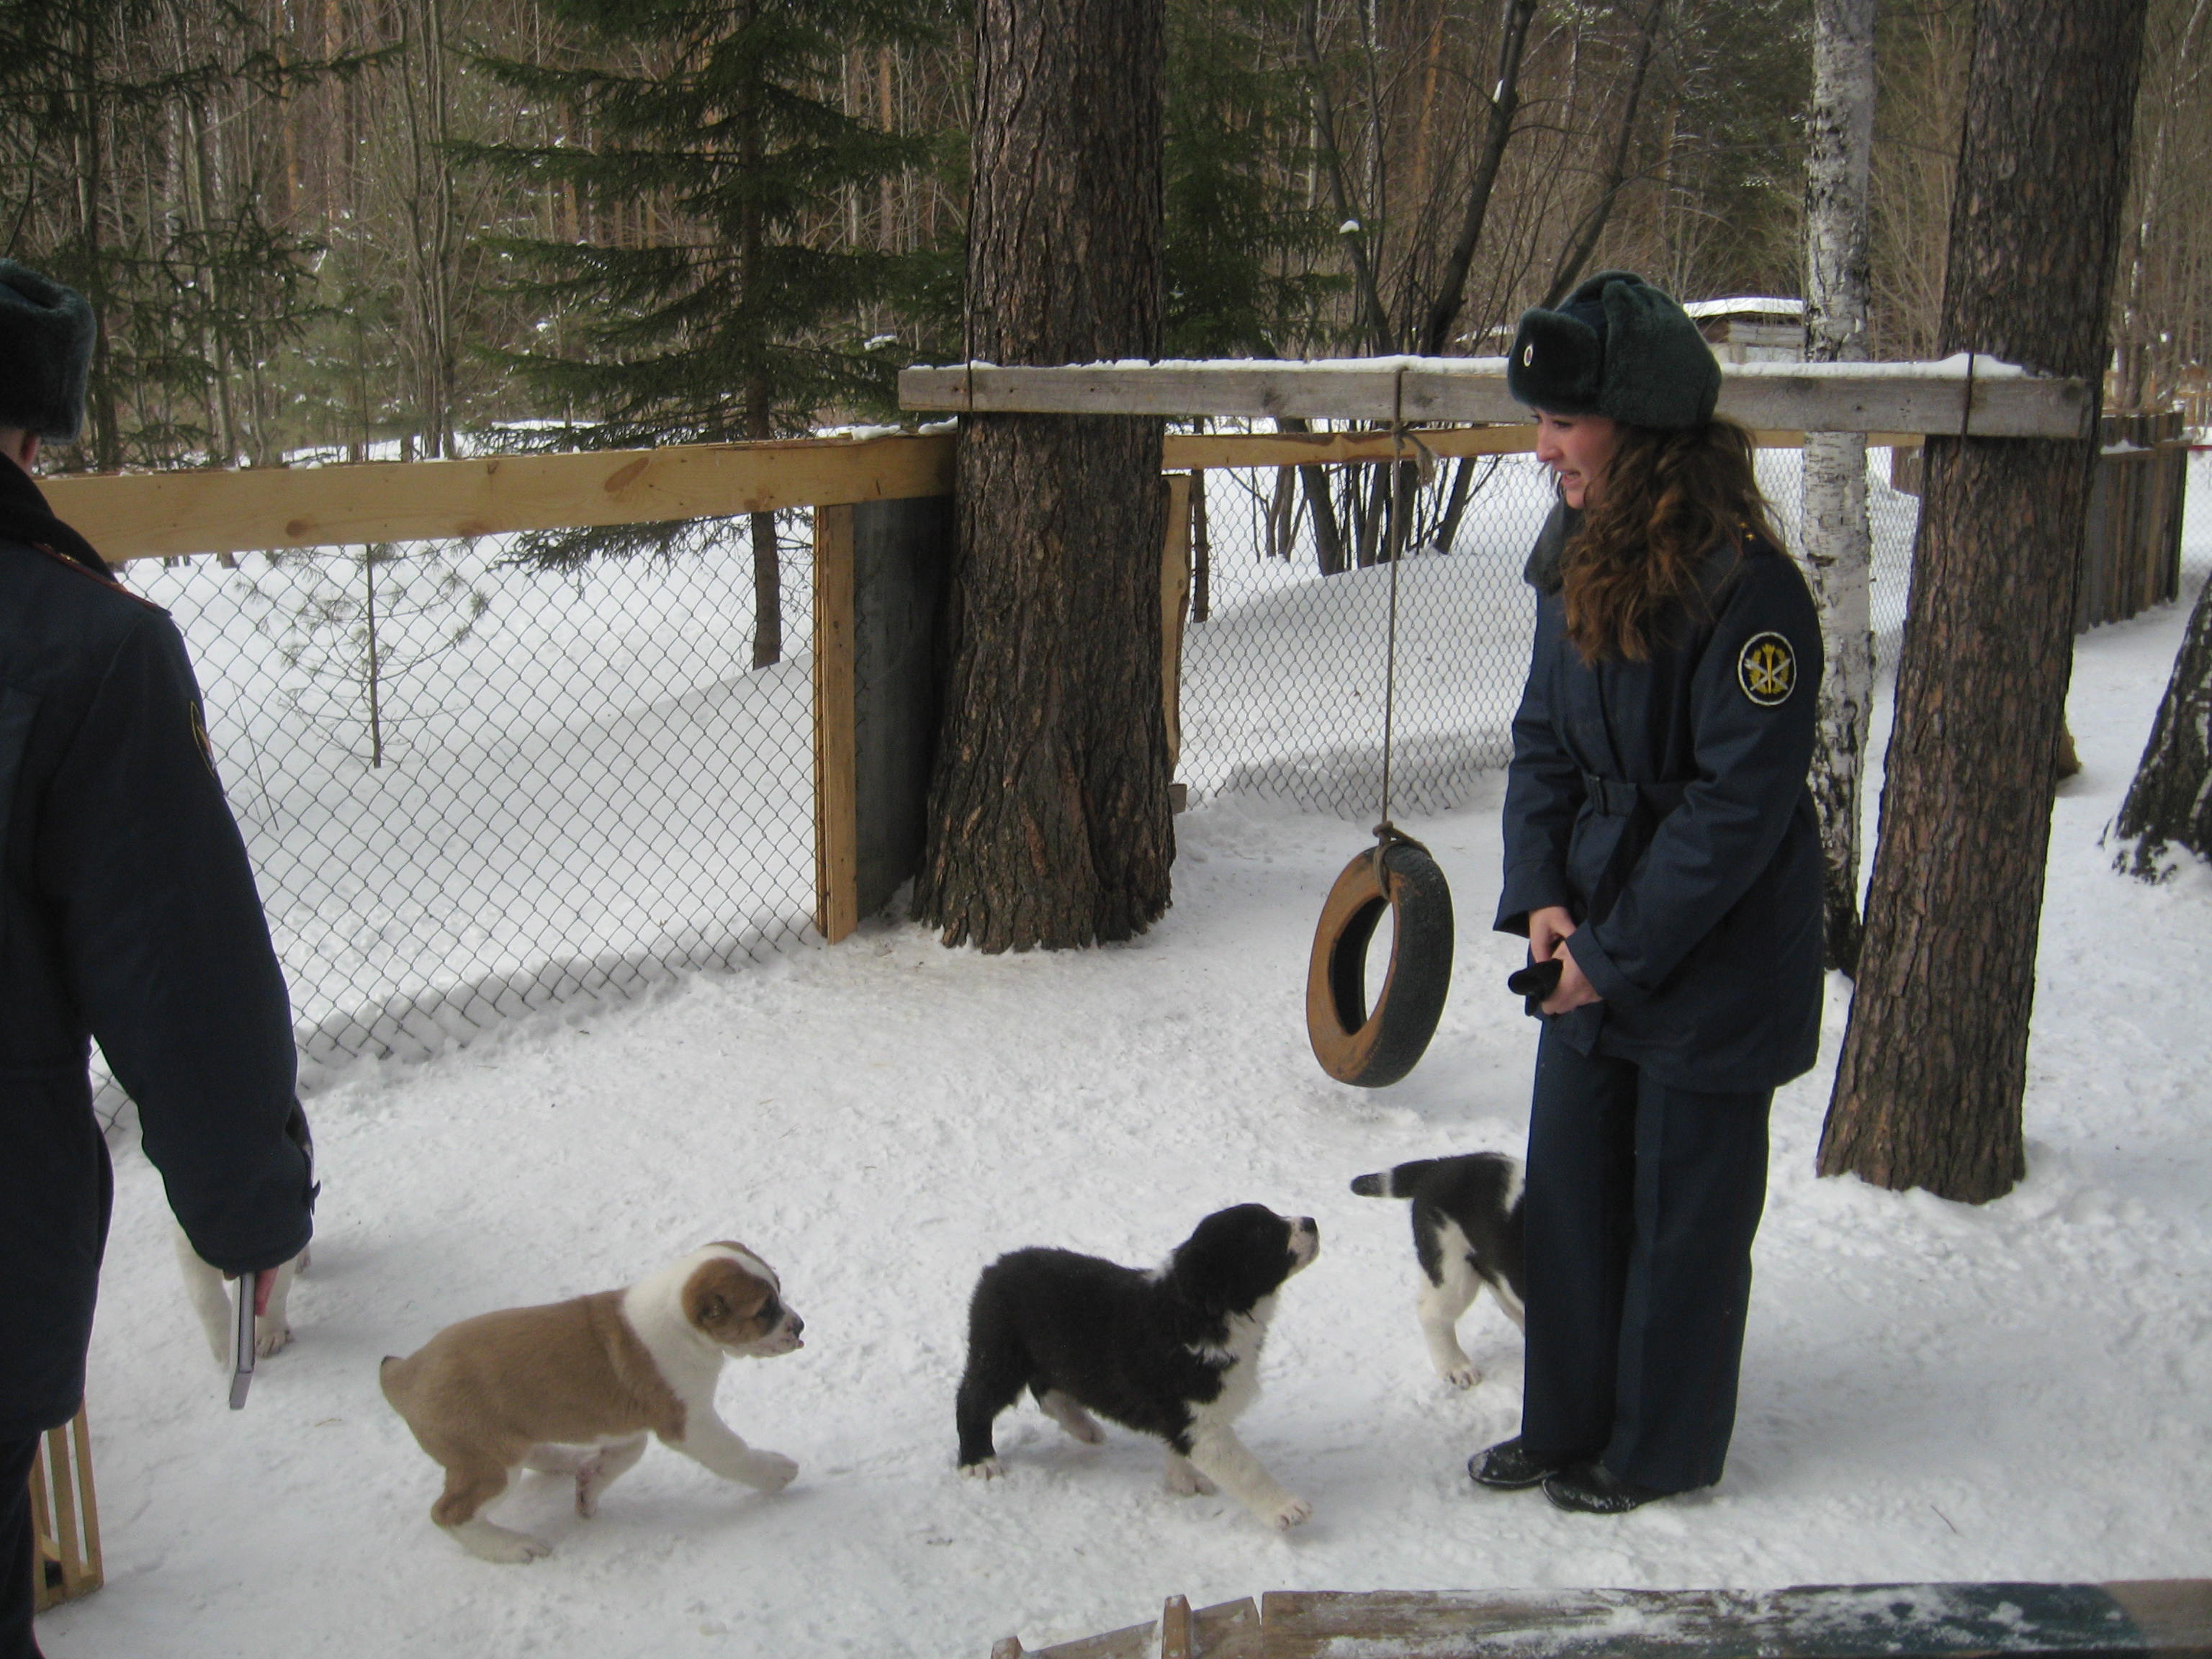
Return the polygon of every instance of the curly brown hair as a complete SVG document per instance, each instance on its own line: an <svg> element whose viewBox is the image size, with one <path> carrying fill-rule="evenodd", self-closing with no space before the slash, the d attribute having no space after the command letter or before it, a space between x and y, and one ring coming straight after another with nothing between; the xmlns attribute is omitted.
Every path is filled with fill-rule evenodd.
<svg viewBox="0 0 2212 1659"><path fill-rule="evenodd" d="M1564 550L1561 567L1567 634L1586 664L1608 656L1638 662L1649 656L1654 630L1671 607L1704 603L1698 579L1710 553L1724 544L1740 554L1751 536L1780 547L1754 475L1753 434L1732 420L1719 416L1700 426L1671 430L1620 424L1617 446L1579 529Z"/></svg>

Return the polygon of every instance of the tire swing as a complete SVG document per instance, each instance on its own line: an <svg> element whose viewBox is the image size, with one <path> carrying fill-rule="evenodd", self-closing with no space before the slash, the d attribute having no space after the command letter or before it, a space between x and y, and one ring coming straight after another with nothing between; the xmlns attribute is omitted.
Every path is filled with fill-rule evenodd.
<svg viewBox="0 0 2212 1659"><path fill-rule="evenodd" d="M1327 897L1313 943L1307 981L1306 1012L1309 1039L1323 1071L1340 1082L1377 1088L1398 1082L1418 1063L1436 1030L1449 990L1455 935L1449 884L1426 848L1396 828L1389 816L1399 564L1403 548L1403 513L1395 512L1392 523L1381 816L1374 847L1356 855L1341 871ZM1390 962L1370 1007L1367 996L1366 960L1369 945L1386 909L1393 919ZM1394 422L1394 482L1402 446L1403 422Z"/></svg>

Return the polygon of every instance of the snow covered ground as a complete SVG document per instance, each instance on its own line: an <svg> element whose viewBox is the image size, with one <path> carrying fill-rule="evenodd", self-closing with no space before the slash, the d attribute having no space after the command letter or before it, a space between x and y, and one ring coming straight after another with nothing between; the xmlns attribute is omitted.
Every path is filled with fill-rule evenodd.
<svg viewBox="0 0 2212 1659"><path fill-rule="evenodd" d="M163 1655L981 1655L1009 1632L1032 1646L1139 1620L1175 1591L1203 1603L1276 1588L1767 1585L1881 1579L2091 1579L2212 1574L2212 877L2198 868L2156 890L2113 876L2098 839L2131 774L2185 618L2175 605L2082 641L2070 713L2086 767L2057 803L2027 1112L2030 1176L2008 1199L1978 1210L1811 1175L1843 1006L1832 1000L1821 1069L1781 1093L1735 1453L1717 1490L1609 1520L1558 1514L1536 1495L1477 1493L1462 1469L1469 1451L1515 1429L1521 1371L1513 1328L1486 1301L1463 1328L1486 1381L1455 1395L1430 1374L1410 1307L1414 1278L1402 1206L1351 1196L1348 1177L1413 1155L1521 1144L1533 1030L1501 987L1519 947L1487 932L1498 859L1495 775L1460 810L1416 823L1455 881L1461 924L1455 994L1428 1059L1403 1085L1369 1094L1329 1083L1305 1051L1300 994L1310 929L1329 878L1364 839L1355 826L1231 797L1180 818L1176 908L1144 940L1092 952L988 959L884 922L843 946L679 981L631 1005L535 1017L428 1063L362 1064L311 1099L325 1181L313 1270L295 1293L298 1336L234 1416L176 1285L157 1176L133 1145L118 1145L118 1200L89 1384L108 1584L40 1623L53 1659ZM726 1372L721 1408L741 1433L802 1463L796 1486L763 1499L656 1448L586 1524L550 1478L528 1476L505 1514L557 1541L550 1560L509 1569L468 1559L427 1522L437 1475L376 1393L375 1363L469 1313L612 1285L714 1237L741 1237L777 1264L809 1330L799 1354ZM1287 1538L1265 1533L1226 1499L1169 1498L1154 1447L1123 1432L1082 1449L1027 1407L1001 1420L1009 1479L984 1486L954 1474L951 1406L974 1272L1000 1249L1045 1241L1146 1263L1212 1207L1246 1199L1319 1218L1322 1256L1285 1293L1247 1439L1317 1516Z"/></svg>

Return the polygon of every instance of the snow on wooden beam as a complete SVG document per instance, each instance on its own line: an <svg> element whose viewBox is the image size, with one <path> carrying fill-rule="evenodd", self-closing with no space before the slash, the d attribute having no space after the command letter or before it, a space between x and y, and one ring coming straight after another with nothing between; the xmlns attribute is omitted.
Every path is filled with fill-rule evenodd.
<svg viewBox="0 0 2212 1659"><path fill-rule="evenodd" d="M998 367L983 364L907 368L898 380L902 406L917 411L1328 418L1375 422L1526 423L1530 415L1506 391L1504 360L1395 357L1304 362L1120 362L1052 368ZM2090 393L2079 380L2030 375L1991 358L1960 356L1934 362L1856 364L1759 363L1724 368L1720 411L1756 429L2078 439L2087 431Z"/></svg>

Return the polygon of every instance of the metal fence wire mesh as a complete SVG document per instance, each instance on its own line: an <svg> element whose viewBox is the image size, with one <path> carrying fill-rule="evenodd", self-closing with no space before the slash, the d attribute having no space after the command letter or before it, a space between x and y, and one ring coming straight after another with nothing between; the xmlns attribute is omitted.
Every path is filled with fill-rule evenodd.
<svg viewBox="0 0 2212 1659"><path fill-rule="evenodd" d="M786 515L781 564L785 656L772 667L752 669L754 583L750 548L732 534L673 560L604 561L567 574L514 563L507 538L325 548L218 561L136 561L121 568L130 586L173 612L194 657L224 785L250 848L307 1059L429 1051L513 1015L596 992L629 993L675 969L728 965L787 947L808 933L813 904L811 534L806 514Z"/></svg>
<svg viewBox="0 0 2212 1659"><path fill-rule="evenodd" d="M125 580L175 614L198 666L221 771L253 858L307 1060L428 1052L517 1014L596 993L628 994L678 969L729 966L816 941L811 727L811 527L807 514L782 521L783 659L754 670L751 553L735 534L668 562L608 562L565 574L515 564L503 538L126 564ZM1285 524L1274 469L1205 474L1206 517L1184 644L1180 775L1197 799L1248 791L1357 819L1379 808L1388 566L1319 575L1310 523ZM1507 758L1534 612L1522 565L1553 494L1532 456L1486 461L1451 550L1415 549L1401 562L1394 810L1407 816L1449 808ZM1904 617L1917 499L1888 487L1887 450L1869 454L1877 655L1892 668ZM1779 528L1794 538L1800 507L1796 451L1766 450L1759 466ZM2191 599L2209 556L2198 532L2184 554Z"/></svg>
<svg viewBox="0 0 2212 1659"><path fill-rule="evenodd" d="M1198 794L1255 792L1347 817L1376 817L1381 804L1386 644L1390 574L1387 563L1321 577L1308 510L1287 536L1275 470L1206 473L1204 538L1193 545L1196 594L1184 637L1181 778ZM1477 460L1468 510L1449 549L1414 547L1400 565L1392 811L1407 815L1446 810L1465 800L1480 774L1505 764L1534 624L1534 595L1522 579L1523 562L1555 497L1549 473L1529 454ZM1874 544L1873 614L1881 660L1890 665L1903 619L1918 499L1889 487L1887 449L1869 452L1869 507ZM1794 545L1801 505L1799 451L1761 450L1758 472L1778 527Z"/></svg>

